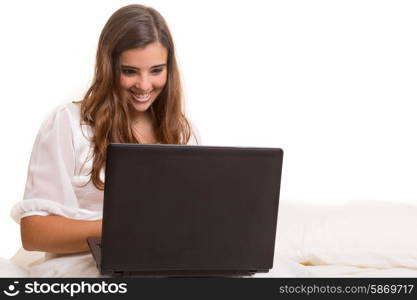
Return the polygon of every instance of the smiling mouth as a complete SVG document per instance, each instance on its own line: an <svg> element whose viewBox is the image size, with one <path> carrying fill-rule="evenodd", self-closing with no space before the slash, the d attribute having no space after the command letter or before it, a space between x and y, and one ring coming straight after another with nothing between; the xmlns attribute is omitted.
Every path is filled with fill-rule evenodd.
<svg viewBox="0 0 417 300"><path fill-rule="evenodd" d="M136 93L132 91L130 91L130 92L135 100L139 102L146 102L150 99L152 92L142 93Z"/></svg>

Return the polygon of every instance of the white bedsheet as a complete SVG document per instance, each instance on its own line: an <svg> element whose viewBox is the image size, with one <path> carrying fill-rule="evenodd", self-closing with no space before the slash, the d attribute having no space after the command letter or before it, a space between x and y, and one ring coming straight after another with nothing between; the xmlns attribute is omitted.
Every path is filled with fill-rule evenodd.
<svg viewBox="0 0 417 300"><path fill-rule="evenodd" d="M417 278L417 269L399 268L387 268L383 269L371 268L367 268L351 266L327 265L321 266L305 266L305 270L309 273L311 277L376 277L406 277Z"/></svg>
<svg viewBox="0 0 417 300"><path fill-rule="evenodd" d="M303 265L284 257L277 257L274 262L273 268L267 273L259 273L254 275L253 277L260 278L276 278L281 277L279 278L288 277L311 277L312 275L310 271Z"/></svg>
<svg viewBox="0 0 417 300"><path fill-rule="evenodd" d="M0 259L0 277L49 277L53 278L70 277L102 277L98 271L95 262L90 253L75 254L69 255L56 255L40 253L40 252L33 253L20 249L14 257L10 260Z"/></svg>
<svg viewBox="0 0 417 300"><path fill-rule="evenodd" d="M29 274L27 270L15 264L9 260L2 258L0 258L0 277L28 277Z"/></svg>
<svg viewBox="0 0 417 300"><path fill-rule="evenodd" d="M35 263L31 263L26 257L25 265L19 265L10 260L0 258L0 277L53 277L57 278L64 277L105 277L99 274L91 254L87 253L83 254L67 255L51 257L46 260L39 259L39 255L31 258L36 258ZM301 277L305 278L314 277L408 277L417 278L417 269L407 268L385 268L381 269L375 268L337 265L329 265L307 266L301 264L284 257L277 257L274 263L274 267L267 273L259 273L253 276L256 278L270 278Z"/></svg>
<svg viewBox="0 0 417 300"><path fill-rule="evenodd" d="M417 277L417 237L414 233L417 223L417 206L398 203L378 202L369 202L353 203L343 206L315 206L303 204L289 205L285 202L280 204L277 232L276 251L274 267L270 272L263 274L256 274L255 277ZM0 259L0 277L96 277L101 276L90 253L59 256L50 256L45 260L40 257L40 253L30 253L20 250L12 260Z"/></svg>
<svg viewBox="0 0 417 300"><path fill-rule="evenodd" d="M19 259L22 263L19 265L10 260L0 259L0 277L75 277L103 277L97 270L95 262L90 253L67 255L58 255L50 256L45 259L43 259L38 256L32 256L33 262L27 257L32 255L21 250ZM274 264L274 268L267 273L260 273L253 276L255 277L307 277L311 276L306 267L302 265L285 258L277 258Z"/></svg>

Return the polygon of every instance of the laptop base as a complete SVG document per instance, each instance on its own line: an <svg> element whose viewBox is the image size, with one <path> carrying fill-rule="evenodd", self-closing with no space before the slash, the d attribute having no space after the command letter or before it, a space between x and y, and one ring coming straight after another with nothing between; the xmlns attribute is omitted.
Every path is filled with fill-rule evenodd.
<svg viewBox="0 0 417 300"><path fill-rule="evenodd" d="M149 278L210 278L235 278L250 277L256 273L254 272L247 272L225 271L195 271L189 270L167 271L162 271L133 271L119 272L118 271L101 273L104 275L109 275L113 277L120 277Z"/></svg>
<svg viewBox="0 0 417 300"><path fill-rule="evenodd" d="M115 277L127 277L150 278L165 277L183 278L187 278L191 277L196 278L206 278L210 277L217 278L233 278L250 277L256 273L265 273L270 270L251 270L245 271L241 270L235 271L237 270L171 270L127 271L117 271L103 270L100 265L101 259L101 239L94 237L89 237L87 241L94 259L97 265L97 267L102 275L109 275Z"/></svg>

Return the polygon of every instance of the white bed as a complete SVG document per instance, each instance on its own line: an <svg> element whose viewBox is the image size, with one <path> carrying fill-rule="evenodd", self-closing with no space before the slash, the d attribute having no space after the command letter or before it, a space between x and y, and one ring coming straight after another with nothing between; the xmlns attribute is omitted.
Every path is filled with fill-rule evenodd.
<svg viewBox="0 0 417 300"><path fill-rule="evenodd" d="M280 203L274 267L269 273L255 275L255 277L417 277L417 236L413 233L417 227L417 206L406 204L375 201L361 201L338 206L297 203L284 200ZM30 253L20 249L11 260L0 259L0 277L95 277L99 276L94 262L90 254L50 257L45 261L43 253L37 252Z"/></svg>
<svg viewBox="0 0 417 300"><path fill-rule="evenodd" d="M282 201L280 205L276 246L276 253L278 254L277 269L279 269L279 261L284 258L301 265L308 275L314 277L417 277L417 237L414 232L417 227L417 206L408 204L378 201L358 201L340 205L324 205L300 203L294 203L287 201Z"/></svg>

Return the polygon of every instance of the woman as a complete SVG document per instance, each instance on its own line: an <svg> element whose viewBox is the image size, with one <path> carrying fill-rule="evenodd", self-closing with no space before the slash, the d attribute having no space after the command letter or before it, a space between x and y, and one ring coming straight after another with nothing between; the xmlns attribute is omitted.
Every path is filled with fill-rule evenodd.
<svg viewBox="0 0 417 300"><path fill-rule="evenodd" d="M74 254L88 251L86 238L90 236L101 236L101 224L104 181L104 167L106 156L106 147L110 142L139 143L186 144L196 140L192 135L192 130L182 110L181 97L181 86L172 37L162 16L152 8L139 5L129 5L118 10L110 18L102 30L98 46L94 79L83 100L58 107L47 118L42 125L34 145L29 166L28 177L23 200L16 204L12 211L13 218L21 224L22 245L26 250L48 252L48 258L63 259L59 254L65 254L82 264L87 263L94 267L90 254ZM83 273L86 267L81 265L80 274L70 270L75 261L67 264L68 273L63 275L80 276L95 275ZM36 276L55 276L59 273L39 274L52 268L44 267L30 275Z"/></svg>

